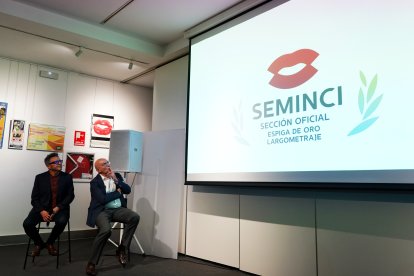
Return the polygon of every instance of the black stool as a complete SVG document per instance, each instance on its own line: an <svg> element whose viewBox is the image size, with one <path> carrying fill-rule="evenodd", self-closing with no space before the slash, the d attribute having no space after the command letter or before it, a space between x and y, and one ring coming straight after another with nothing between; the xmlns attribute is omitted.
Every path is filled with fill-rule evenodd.
<svg viewBox="0 0 414 276"><path fill-rule="evenodd" d="M69 219L67 225L68 244L69 262L71 262L71 247L70 228L70 224ZM53 228L47 223L42 221L38 223L37 230L39 231L43 229L52 230ZM56 257L57 258L56 269L58 269L59 265L59 256L67 252L64 252L60 253L60 236L59 234L57 241L57 253L58 253ZM29 252L32 239L31 240L30 236L27 244L26 254L23 269L27 268L26 267L27 259L29 255ZM33 256L32 258L32 262L33 264L36 256ZM46 226L41 226L42 223L46 223Z"/></svg>

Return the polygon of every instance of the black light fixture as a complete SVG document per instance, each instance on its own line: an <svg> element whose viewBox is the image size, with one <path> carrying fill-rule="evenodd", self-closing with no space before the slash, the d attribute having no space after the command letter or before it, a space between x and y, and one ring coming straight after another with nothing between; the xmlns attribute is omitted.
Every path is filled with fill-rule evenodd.
<svg viewBox="0 0 414 276"><path fill-rule="evenodd" d="M133 64L131 60L128 66L128 69L131 70L133 66Z"/></svg>
<svg viewBox="0 0 414 276"><path fill-rule="evenodd" d="M75 54L76 57L79 57L83 52L80 46L79 49Z"/></svg>
<svg viewBox="0 0 414 276"><path fill-rule="evenodd" d="M33 36L64 44L79 48L77 52L75 54L76 57L79 57L83 52L82 48L87 50L106 55L119 58L123 60L128 60L128 58L120 55L87 47L82 47L80 46L67 41L60 40L44 36L45 35L40 35L25 31L20 30L13 28L7 27L3 25L0 25L1 28L3 28L22 33ZM150 64L149 62L142 61L138 60L130 59L130 63L128 67L132 69L133 65L132 61L133 62L146 66ZM130 0L126 3L125 3L123 7L125 7L129 4L135 0ZM104 24L106 22L104 22L100 24Z"/></svg>

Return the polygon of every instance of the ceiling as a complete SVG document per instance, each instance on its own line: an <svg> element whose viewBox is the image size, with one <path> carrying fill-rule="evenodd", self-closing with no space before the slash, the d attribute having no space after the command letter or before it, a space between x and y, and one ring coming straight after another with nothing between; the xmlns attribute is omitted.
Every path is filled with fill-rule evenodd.
<svg viewBox="0 0 414 276"><path fill-rule="evenodd" d="M0 0L0 57L4 57L66 70L117 81L149 87L153 87L155 68L188 54L188 38L264 1L252 0L120 0ZM82 53L78 57L76 54L80 49ZM127 68L132 61L132 69Z"/></svg>

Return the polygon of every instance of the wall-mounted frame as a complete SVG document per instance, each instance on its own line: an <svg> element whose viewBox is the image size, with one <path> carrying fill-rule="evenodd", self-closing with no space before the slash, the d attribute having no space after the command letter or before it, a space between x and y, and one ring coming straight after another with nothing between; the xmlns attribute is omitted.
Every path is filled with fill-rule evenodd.
<svg viewBox="0 0 414 276"><path fill-rule="evenodd" d="M65 172L71 174L75 182L89 182L93 177L93 173L94 155L93 153L75 152L66 152Z"/></svg>
<svg viewBox="0 0 414 276"><path fill-rule="evenodd" d="M9 149L13 149L22 150L23 148L24 142L25 122L24 120L19 120L13 119L15 120L11 120L10 126L9 139L9 143L8 147Z"/></svg>
<svg viewBox="0 0 414 276"><path fill-rule="evenodd" d="M61 152L63 151L65 134L65 127L61 126L48 125L31 123L29 126L28 140L27 145L27 149L29 150L52 151Z"/></svg>
<svg viewBox="0 0 414 276"><path fill-rule="evenodd" d="M113 129L114 125L114 116L97 114L92 114L91 127L91 136L90 147L107 148L109 148L110 143L111 131Z"/></svg>
<svg viewBox="0 0 414 276"><path fill-rule="evenodd" d="M8 104L4 102L0 102L0 150L2 147L3 139L5 127L6 118L7 110L7 106Z"/></svg>

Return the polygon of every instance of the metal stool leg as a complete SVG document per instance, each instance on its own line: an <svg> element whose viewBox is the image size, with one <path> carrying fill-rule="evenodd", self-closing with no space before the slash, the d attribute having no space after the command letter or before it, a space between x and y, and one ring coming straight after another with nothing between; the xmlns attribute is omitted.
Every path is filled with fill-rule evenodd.
<svg viewBox="0 0 414 276"><path fill-rule="evenodd" d="M26 250L26 255L25 257L23 269L25 270L27 262L27 259L29 255L29 251L32 239L29 237ZM41 231L39 230L40 228L40 222L37 226L37 231ZM32 259L32 263L34 263L35 256L33 256Z"/></svg>
<svg viewBox="0 0 414 276"><path fill-rule="evenodd" d="M60 235L58 236L57 251L57 257L56 268L57 270L59 265L60 249Z"/></svg>
<svg viewBox="0 0 414 276"><path fill-rule="evenodd" d="M27 262L27 259L29 255L29 251L31 242L31 238L30 237L27 244L26 255L25 257L23 269L25 270Z"/></svg>
<svg viewBox="0 0 414 276"><path fill-rule="evenodd" d="M69 261L71 264L71 246L70 229L70 222L68 219L67 226L68 244L68 249ZM58 241L57 250L58 252L57 257L57 262L56 267L58 270L59 262L59 258L61 253L60 252L60 234L58 237Z"/></svg>
<svg viewBox="0 0 414 276"><path fill-rule="evenodd" d="M67 224L68 230L68 239L69 255L69 261L71 264L71 245L70 230L70 223L68 219L68 226Z"/></svg>

